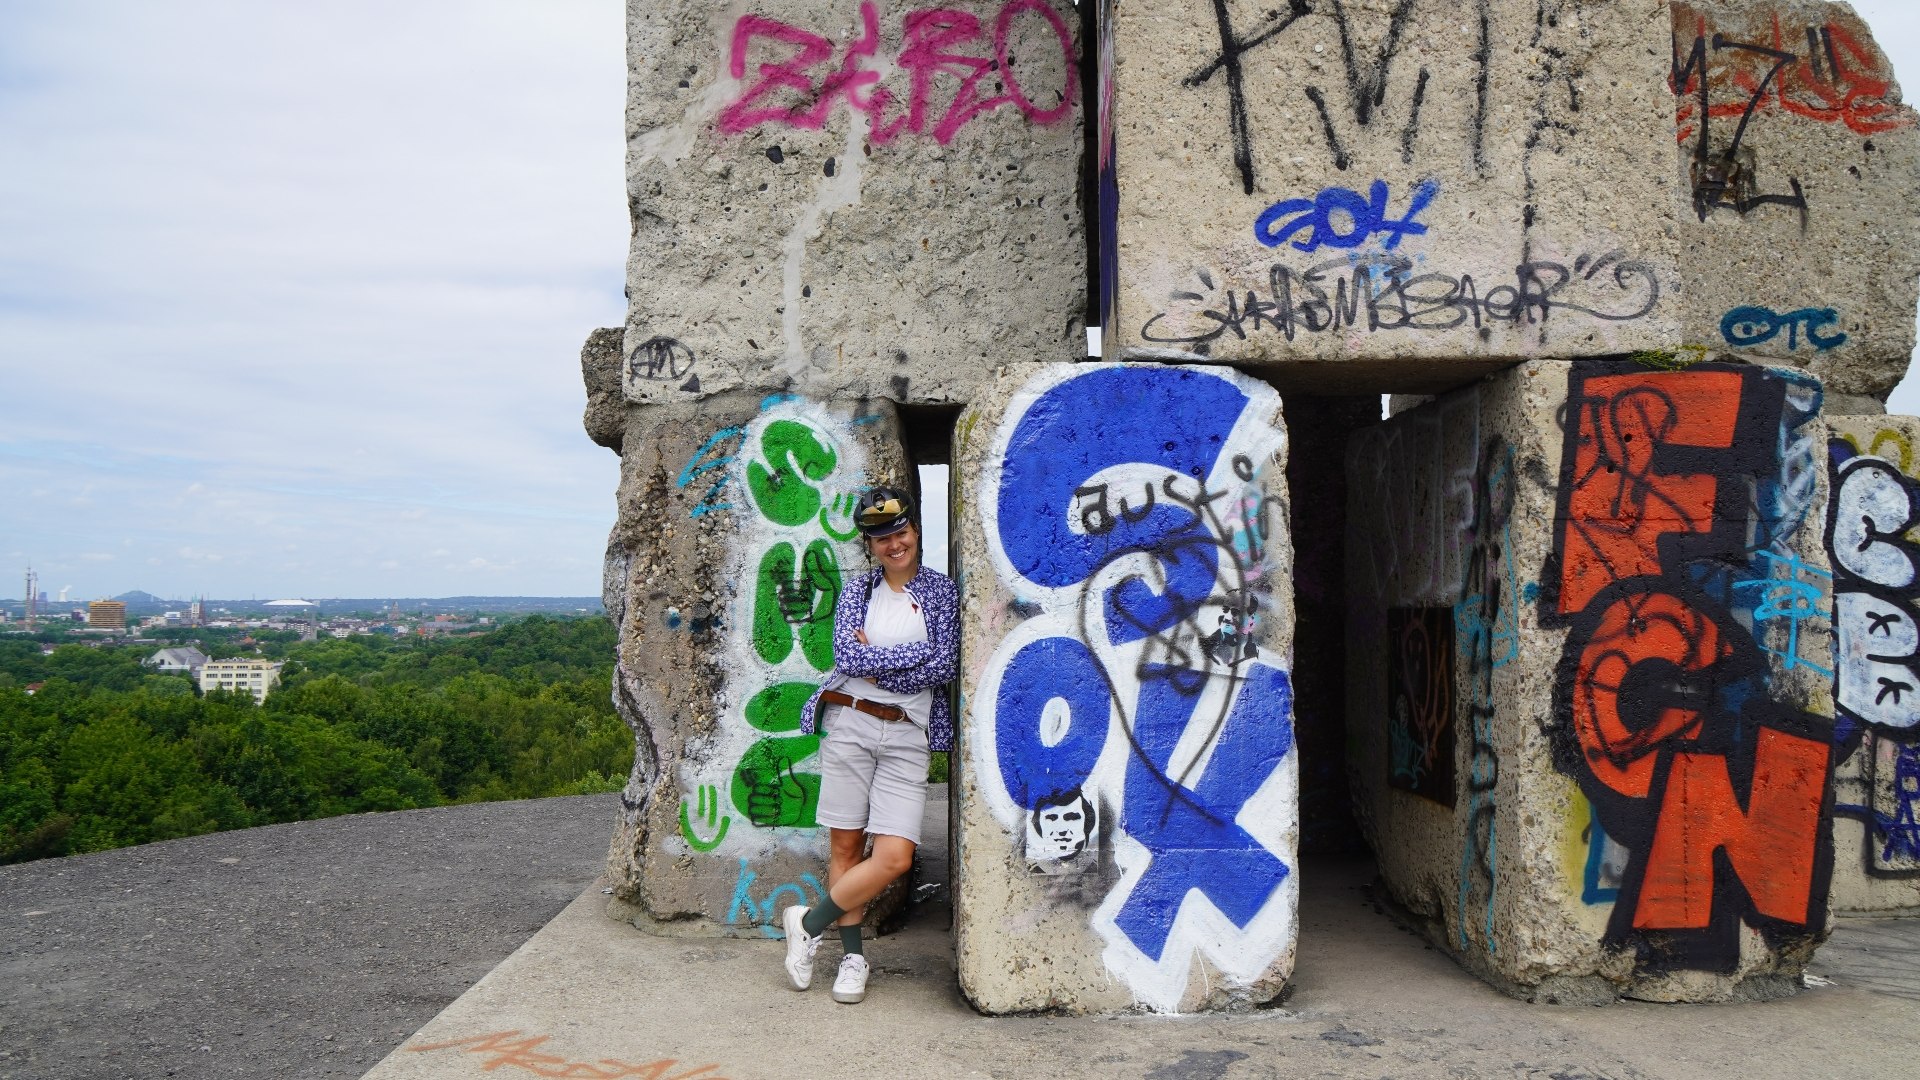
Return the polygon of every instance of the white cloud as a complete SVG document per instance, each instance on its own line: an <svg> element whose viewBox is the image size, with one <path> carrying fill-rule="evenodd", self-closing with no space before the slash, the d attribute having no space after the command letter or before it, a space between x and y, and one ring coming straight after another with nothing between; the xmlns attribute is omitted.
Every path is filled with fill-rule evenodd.
<svg viewBox="0 0 1920 1080"><path fill-rule="evenodd" d="M623 7L619 0L354 2L300 7L229 2L0 5L0 139L10 163L0 174L0 343L10 401L32 402L0 432L0 499L48 498L65 507L24 516L10 538L42 564L123 538L160 568L88 577L82 591L228 594L476 591L481 573L490 592L593 594L599 583L591 568L541 556L556 548L598 553L611 517L616 460L581 433L577 348L591 328L619 323L626 228L622 187ZM341 557L294 568L253 554L290 545L380 555L386 571L449 535L484 543L498 562L367 578Z"/></svg>

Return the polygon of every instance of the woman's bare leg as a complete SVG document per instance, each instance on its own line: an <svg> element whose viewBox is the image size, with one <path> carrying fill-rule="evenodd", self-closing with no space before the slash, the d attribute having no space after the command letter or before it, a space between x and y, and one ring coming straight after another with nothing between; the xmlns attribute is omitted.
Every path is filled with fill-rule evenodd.
<svg viewBox="0 0 1920 1080"><path fill-rule="evenodd" d="M830 828L830 859L828 871L829 896L833 888L848 871L861 862L865 849L867 835L863 830ZM857 925L864 919L864 903L848 909L835 925L843 926Z"/></svg>
<svg viewBox="0 0 1920 1080"><path fill-rule="evenodd" d="M887 885L910 870L916 846L914 842L898 836L877 833L873 838L873 855L834 875L834 865L839 855L839 830L834 830L834 862L830 862L830 895L835 903L848 913L839 921L843 925L850 925L863 915L865 905L882 891Z"/></svg>

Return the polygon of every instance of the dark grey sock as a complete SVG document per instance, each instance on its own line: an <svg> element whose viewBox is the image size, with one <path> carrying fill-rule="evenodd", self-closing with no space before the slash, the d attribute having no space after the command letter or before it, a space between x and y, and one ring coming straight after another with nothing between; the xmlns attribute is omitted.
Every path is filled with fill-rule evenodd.
<svg viewBox="0 0 1920 1080"><path fill-rule="evenodd" d="M858 924L850 926L840 926L839 930L844 952L848 954L863 954L863 945L861 935L861 928Z"/></svg>
<svg viewBox="0 0 1920 1080"><path fill-rule="evenodd" d="M816 905L810 908L803 918L803 929L810 936L820 936L826 928L834 923L845 913L844 909L835 904L830 895L825 897Z"/></svg>

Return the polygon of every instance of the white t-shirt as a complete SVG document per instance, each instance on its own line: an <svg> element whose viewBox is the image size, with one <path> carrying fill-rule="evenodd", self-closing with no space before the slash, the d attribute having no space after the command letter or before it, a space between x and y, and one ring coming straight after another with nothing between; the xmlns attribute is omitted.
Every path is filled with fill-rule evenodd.
<svg viewBox="0 0 1920 1080"><path fill-rule="evenodd" d="M895 591L883 578L874 590L869 600L863 629L871 646L892 646L927 640L925 616L917 601L907 591ZM841 690L854 697L902 708L914 723L924 729L928 726L932 699L932 689L925 689L910 695L885 690L867 678L849 678Z"/></svg>

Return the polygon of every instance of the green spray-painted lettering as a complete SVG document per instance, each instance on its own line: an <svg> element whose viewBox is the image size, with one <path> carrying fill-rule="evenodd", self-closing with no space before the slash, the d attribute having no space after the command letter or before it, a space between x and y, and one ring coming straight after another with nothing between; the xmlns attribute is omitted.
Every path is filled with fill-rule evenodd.
<svg viewBox="0 0 1920 1080"><path fill-rule="evenodd" d="M751 462L747 468L748 485L757 506L768 519L780 525L797 526L811 521L822 507L821 492L807 481L822 481L832 474L837 464L836 453L821 441L811 426L792 420L779 420L768 424L761 436L762 454L772 467L759 461Z"/></svg>
<svg viewBox="0 0 1920 1080"><path fill-rule="evenodd" d="M820 779L816 773L798 772L796 765L814 755L820 743L819 735L779 734L799 731L801 709L816 687L810 683L784 682L763 689L746 705L745 718L752 727L775 735L755 742L743 755L733 775L731 794L734 804L755 826L815 828Z"/></svg>
<svg viewBox="0 0 1920 1080"><path fill-rule="evenodd" d="M752 636L757 654L769 664L779 664L792 653L796 636L809 663L818 670L827 670L833 663L832 635L834 615L842 579L834 547L825 539L816 539L808 545L796 568L796 547L784 540L772 546L761 559L756 587Z"/></svg>

